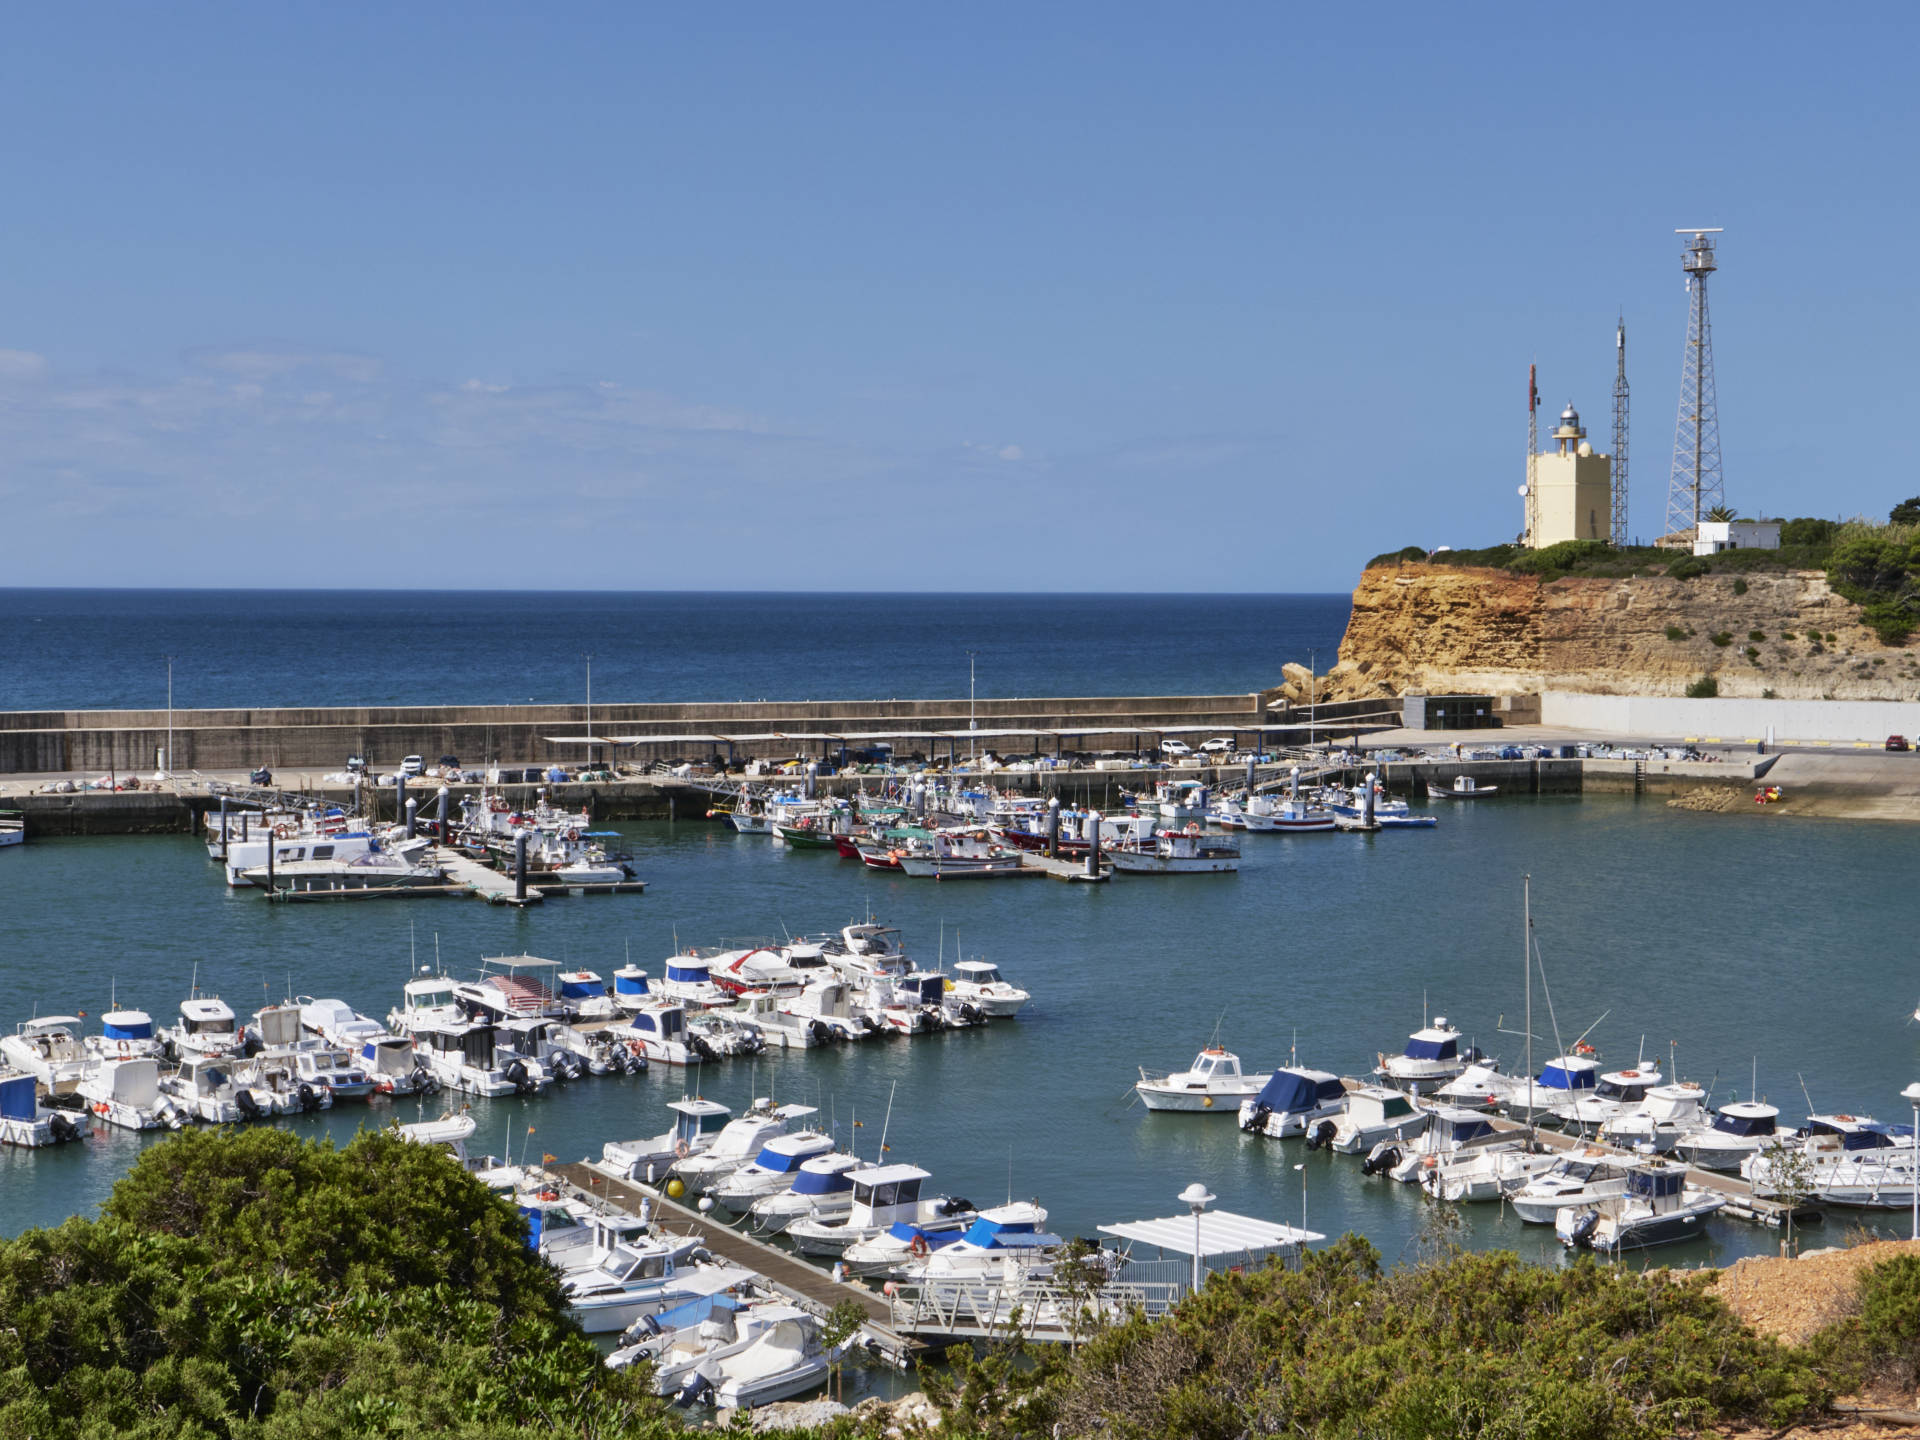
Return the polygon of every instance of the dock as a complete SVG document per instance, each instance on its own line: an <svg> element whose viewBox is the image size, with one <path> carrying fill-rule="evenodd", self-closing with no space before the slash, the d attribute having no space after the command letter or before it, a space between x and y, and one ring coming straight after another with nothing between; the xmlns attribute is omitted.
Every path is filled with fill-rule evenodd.
<svg viewBox="0 0 1920 1440"><path fill-rule="evenodd" d="M477 895L493 904L527 905L541 902L546 897L543 891L529 884L523 898L516 895L513 877L483 864L454 848L442 845L431 850L432 863L440 867L466 893Z"/></svg>
<svg viewBox="0 0 1920 1440"><path fill-rule="evenodd" d="M1038 852L1023 851L1021 855L1023 870L1037 871L1056 879L1073 883L1105 883L1113 875L1111 865L1103 863L1097 873L1088 873L1085 862L1055 858Z"/></svg>

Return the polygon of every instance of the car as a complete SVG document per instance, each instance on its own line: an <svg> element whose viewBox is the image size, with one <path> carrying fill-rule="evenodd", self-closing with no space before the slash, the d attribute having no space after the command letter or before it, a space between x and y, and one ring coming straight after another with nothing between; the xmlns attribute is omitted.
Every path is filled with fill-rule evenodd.
<svg viewBox="0 0 1920 1440"><path fill-rule="evenodd" d="M347 758L345 769L348 774L365 774L368 768L365 758L356 754Z"/></svg>
<svg viewBox="0 0 1920 1440"><path fill-rule="evenodd" d="M458 770L462 768L458 757L453 755L442 755L439 759L438 764L443 769Z"/></svg>
<svg viewBox="0 0 1920 1440"><path fill-rule="evenodd" d="M399 773L408 777L416 777L422 774L424 770L424 759L418 755L409 755L404 758L399 768Z"/></svg>
<svg viewBox="0 0 1920 1440"><path fill-rule="evenodd" d="M1895 734L1887 737L1885 744L1885 750L1891 752L1906 752L1912 749L1907 739L1901 735Z"/></svg>
<svg viewBox="0 0 1920 1440"><path fill-rule="evenodd" d="M1199 748L1202 753L1220 755L1231 754L1234 748L1234 741L1229 737L1217 737L1203 742Z"/></svg>
<svg viewBox="0 0 1920 1440"><path fill-rule="evenodd" d="M1184 742L1173 738L1165 738L1160 743L1160 750L1166 755L1178 758L1192 755L1191 747Z"/></svg>

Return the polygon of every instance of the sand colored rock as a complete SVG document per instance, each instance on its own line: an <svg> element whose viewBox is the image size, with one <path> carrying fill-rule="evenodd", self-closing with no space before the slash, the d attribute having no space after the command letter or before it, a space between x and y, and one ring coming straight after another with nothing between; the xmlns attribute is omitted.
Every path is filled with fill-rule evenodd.
<svg viewBox="0 0 1920 1440"><path fill-rule="evenodd" d="M1722 697L1885 699L1920 698L1920 659L1914 647L1886 647L1859 621L1857 608L1831 591L1820 571L1714 575L1684 581L1661 576L1606 579L1571 577L1549 582L1500 570L1415 563L1371 567L1361 576L1327 699L1354 699L1421 688L1433 693L1531 694L1550 689L1590 693L1677 695L1701 675L1715 676Z"/></svg>
<svg viewBox="0 0 1920 1440"><path fill-rule="evenodd" d="M1915 1242L1883 1241L1807 1254L1795 1259L1749 1256L1719 1272L1714 1291L1749 1327L1787 1343L1802 1344L1823 1328L1854 1313L1857 1278L1862 1270L1898 1255L1920 1252Z"/></svg>

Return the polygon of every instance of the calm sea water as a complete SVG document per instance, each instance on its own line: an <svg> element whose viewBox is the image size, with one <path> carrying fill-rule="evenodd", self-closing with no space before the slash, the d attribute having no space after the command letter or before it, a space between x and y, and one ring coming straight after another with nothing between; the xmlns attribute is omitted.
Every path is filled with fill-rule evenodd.
<svg viewBox="0 0 1920 1440"><path fill-rule="evenodd" d="M1908 827L1689 815L1649 800L1510 798L1447 810L1437 830L1376 835L1249 836L1239 876L1127 880L1093 888L1036 880L943 885L875 875L830 853L792 851L700 823L633 825L626 833L651 886L644 896L568 899L521 913L458 900L277 907L222 886L200 847L186 839L40 840L0 857L0 1020L107 1007L110 992L169 1019L194 974L244 1012L288 992L340 997L384 1016L415 958L466 974L483 955L528 951L609 972L629 957L654 966L678 944L834 928L868 911L903 928L917 958L989 957L1037 995L1024 1017L979 1031L722 1063L699 1073L593 1080L540 1100L474 1101L488 1147L529 1145L571 1159L597 1153L602 1141L665 1130L665 1103L690 1086L737 1106L757 1092L815 1104L863 1149L925 1165L938 1188L983 1202L1038 1196L1063 1234L1091 1234L1098 1223L1179 1212L1174 1195L1199 1179L1236 1212L1297 1221L1328 1231L1361 1230L1392 1259L1411 1252L1426 1209L1415 1189L1363 1177L1356 1161L1244 1136L1225 1118L1149 1115L1129 1101L1137 1067L1179 1068L1216 1033L1252 1066L1298 1061L1353 1074L1402 1042L1428 1002L1517 1066L1521 1052L1521 877L1529 871L1552 1002L1535 990L1536 1060L1588 1028L1609 1063L1677 1053L1679 1075L1713 1085L1716 1099L1745 1098L1755 1056L1761 1092L1799 1117L1802 1081L1820 1108L1909 1118L1898 1091L1920 1075L1911 1011L1918 987L1904 941L1917 841ZM113 1131L82 1146L0 1154L0 1232L91 1212L147 1139ZM1472 1243L1556 1256L1550 1233L1485 1206L1465 1208ZM1716 1219L1706 1241L1661 1252L1672 1263L1715 1262L1774 1246L1773 1233ZM404 1101L284 1123L312 1135L435 1113L443 1102Z"/></svg>
<svg viewBox="0 0 1920 1440"><path fill-rule="evenodd" d="M1281 665L1318 653L1321 669L1331 664L1350 611L1346 595L1038 595L237 591L0 590L0 710L162 707L167 699L167 656L173 656L173 702L180 707L581 702L590 652L595 702L941 698L967 695L971 650L980 697L1244 693L1277 683Z"/></svg>

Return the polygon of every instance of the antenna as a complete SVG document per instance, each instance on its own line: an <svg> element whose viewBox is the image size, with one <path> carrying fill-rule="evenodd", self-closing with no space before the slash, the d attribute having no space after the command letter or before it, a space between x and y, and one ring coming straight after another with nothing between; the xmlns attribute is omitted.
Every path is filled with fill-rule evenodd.
<svg viewBox="0 0 1920 1440"><path fill-rule="evenodd" d="M1689 325L1683 365L1665 531L1697 539L1699 523L1712 511L1725 503L1706 278L1717 270L1716 242L1708 237L1722 233L1718 226L1676 229L1677 234L1691 236L1682 255L1690 299Z"/></svg>
<svg viewBox="0 0 1920 1440"><path fill-rule="evenodd" d="M1535 545L1538 518L1537 443L1537 419L1538 397L1536 365L1529 364L1528 425L1526 484L1523 493L1525 500L1523 543L1530 549Z"/></svg>
<svg viewBox="0 0 1920 1440"><path fill-rule="evenodd" d="M1613 430L1610 475L1612 511L1611 520L1611 544L1617 548L1625 548L1629 543L1628 494L1629 421L1630 397L1626 366L1626 342L1623 315L1618 322L1616 341L1617 353L1617 368L1613 399Z"/></svg>

